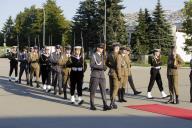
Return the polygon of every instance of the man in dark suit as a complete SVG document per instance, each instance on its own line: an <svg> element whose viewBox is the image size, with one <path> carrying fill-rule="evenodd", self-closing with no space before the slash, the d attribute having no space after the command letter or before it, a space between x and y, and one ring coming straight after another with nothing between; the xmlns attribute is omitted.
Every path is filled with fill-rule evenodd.
<svg viewBox="0 0 192 128"><path fill-rule="evenodd" d="M104 111L112 109L107 105L106 94L106 81L104 73L104 70L105 72L107 68L104 63L103 55L102 55L104 47L104 44L99 44L97 47L96 51L93 55L91 59L90 65L91 69L91 73L90 86L90 109L92 110L96 110L96 108L94 104L94 101L95 93L98 87L98 85L100 89L103 102L103 109Z"/></svg>

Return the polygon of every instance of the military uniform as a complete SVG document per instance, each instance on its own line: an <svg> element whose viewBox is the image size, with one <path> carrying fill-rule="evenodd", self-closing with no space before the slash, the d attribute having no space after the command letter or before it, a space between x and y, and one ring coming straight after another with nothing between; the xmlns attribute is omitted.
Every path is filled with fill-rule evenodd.
<svg viewBox="0 0 192 128"><path fill-rule="evenodd" d="M57 87L59 90L59 95L63 94L62 93L62 67L63 66L59 65L59 61L62 56L61 57L61 53L60 51L56 51L55 53L54 51L50 57L50 61L52 65L52 85L54 88L54 92L55 96L57 93ZM57 44L56 49L60 49L60 46L58 45Z"/></svg>
<svg viewBox="0 0 192 128"><path fill-rule="evenodd" d="M106 72L107 67L105 66L102 53L98 52L95 52L92 56L90 63L91 70L90 87L90 109L92 110L96 110L96 108L94 102L95 94L98 87L98 85L100 89L103 102L103 109L104 111L109 110L110 110L110 108L107 104L106 95L106 81L104 73L105 70ZM104 44L101 44L97 47L100 48L104 49Z"/></svg>
<svg viewBox="0 0 192 128"><path fill-rule="evenodd" d="M11 51L8 56L8 58L10 61L10 66L9 77L9 81L11 81L11 76L13 72L14 69L15 71L15 81L18 81L17 77L18 73L18 59L17 61L18 57L17 59L18 56L17 51ZM15 48L17 47L12 47Z"/></svg>
<svg viewBox="0 0 192 128"><path fill-rule="evenodd" d="M163 86L163 85L160 72L162 63L160 57L161 56L157 57L154 55L153 55L150 61L151 67L151 69L150 74L151 74L149 83L147 93L147 98L151 99L152 98L153 98L151 94L151 91L154 85L154 84L156 80L159 89L162 95L162 98L166 98L167 96L164 91ZM155 55L155 52L159 52L160 55L160 51L159 49L155 49L154 52Z"/></svg>
<svg viewBox="0 0 192 128"><path fill-rule="evenodd" d="M40 87L39 82L39 77L40 69L39 60L40 58L38 52L32 51L34 52L31 52L29 57L30 67L30 86L33 86L32 82L34 74L35 72L36 76L37 88L39 88ZM37 50L39 48L35 47L33 48Z"/></svg>
<svg viewBox="0 0 192 128"><path fill-rule="evenodd" d="M24 71L25 71L27 83L28 86L29 82L29 65L28 60L29 62L29 57L27 51L26 52L24 48L24 51L22 53L21 52L19 56L20 68L19 79L19 83L21 83L21 78Z"/></svg>
<svg viewBox="0 0 192 128"><path fill-rule="evenodd" d="M71 69L66 65L69 60L71 56L70 53L64 53L62 56L64 57L61 57L59 61L59 65L61 65L63 70L62 74L63 72L63 87L64 99L67 99L67 90L66 92L67 88L67 87L69 83L70 77L70 73ZM70 46L66 46L66 50L70 50L72 48Z"/></svg>
<svg viewBox="0 0 192 128"><path fill-rule="evenodd" d="M179 98L178 100L179 95L178 88L178 71L179 65L180 67L183 63L183 61L180 56L181 55L176 54L175 58L171 53L168 57L167 71L167 75L169 87L170 95L170 100L167 102L174 103L178 104L179 102ZM175 99L176 101L173 100Z"/></svg>
<svg viewBox="0 0 192 128"><path fill-rule="evenodd" d="M50 55L45 53L43 54L42 54L40 58L41 72L42 82L44 91L45 90L49 90L50 89L51 81L51 68Z"/></svg>
<svg viewBox="0 0 192 128"><path fill-rule="evenodd" d="M141 93L141 91L137 91L134 84L132 75L131 70L131 57L129 52L128 57L129 61L128 66L128 82L130 86L134 93L134 95L137 95ZM131 50L128 46L127 48L127 51L130 52L131 52Z"/></svg>
<svg viewBox="0 0 192 128"><path fill-rule="evenodd" d="M189 77L190 77L190 101L192 104L192 58L190 61L190 65L191 69Z"/></svg>
<svg viewBox="0 0 192 128"><path fill-rule="evenodd" d="M116 109L117 107L117 105L115 103L115 99L117 95L121 81L121 59L120 61L121 56L120 54L116 52L112 52L107 58L106 64L110 69L108 75L109 75L110 89L110 95L111 103L111 107ZM118 46L119 48L119 44L113 44L113 48L114 47Z"/></svg>
<svg viewBox="0 0 192 128"><path fill-rule="evenodd" d="M125 90L127 86L128 82L129 68L128 68L130 61L129 63L129 58L127 54L123 52L127 50L126 47L122 47L121 50L120 62L121 64L121 82L120 87L118 91L118 94L119 102L128 102L124 99L125 91Z"/></svg>
<svg viewBox="0 0 192 128"><path fill-rule="evenodd" d="M83 84L84 72L86 71L87 67L87 65L85 61L82 59L85 59L81 56L72 55L67 63L67 67L71 68L70 79L70 87L71 99L71 103L76 103L75 100L75 96L74 98L76 88L77 88L78 100L78 102L76 102L80 105L84 102L82 98L82 88ZM81 47L80 46L76 46L76 47L73 48L75 49L81 49Z"/></svg>

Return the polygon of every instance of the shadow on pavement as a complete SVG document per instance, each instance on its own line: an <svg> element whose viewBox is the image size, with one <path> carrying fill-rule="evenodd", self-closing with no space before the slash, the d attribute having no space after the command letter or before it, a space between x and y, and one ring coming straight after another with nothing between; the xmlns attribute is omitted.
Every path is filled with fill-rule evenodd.
<svg viewBox="0 0 192 128"><path fill-rule="evenodd" d="M31 98L43 100L57 103L68 105L76 107L85 108L83 109L88 109L90 108L86 107L89 103L88 102L84 102L84 104L80 106L71 104L69 101L70 100L64 100L61 96L50 94L52 93L47 93L44 91L40 89L34 88L24 85L20 85L14 82L12 82L8 81L7 77L1 76L0 77L0 89L2 89L7 92L12 93L7 95L17 95L27 97L31 97ZM0 96L2 96L1 94ZM84 106L85 104L86 106Z"/></svg>
<svg viewBox="0 0 192 128"><path fill-rule="evenodd" d="M56 117L47 117L22 117L4 118L0 118L0 127L3 128L191 128L192 126L192 122L188 120L184 120L175 118L163 117L157 117L137 116L88 116L84 116L78 115L80 116L76 116Z"/></svg>

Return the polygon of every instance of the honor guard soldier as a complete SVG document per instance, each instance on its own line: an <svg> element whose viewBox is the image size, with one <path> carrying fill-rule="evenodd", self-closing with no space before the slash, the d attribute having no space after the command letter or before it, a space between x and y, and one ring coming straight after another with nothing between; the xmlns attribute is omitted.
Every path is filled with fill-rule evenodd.
<svg viewBox="0 0 192 128"><path fill-rule="evenodd" d="M25 71L26 77L27 85L29 85L29 65L28 60L29 62L29 57L27 52L27 48L23 48L22 52L19 54L20 69L19 76L19 82L21 85L21 78L23 74L24 70Z"/></svg>
<svg viewBox="0 0 192 128"><path fill-rule="evenodd" d="M150 61L151 67L150 75L151 73L150 81L148 86L147 97L148 99L152 99L153 98L151 92L152 89L156 80L157 84L162 96L162 98L166 98L167 96L168 95L164 92L163 85L160 72L162 63L161 60L160 49L154 49L153 53L153 56L152 56Z"/></svg>
<svg viewBox="0 0 192 128"><path fill-rule="evenodd" d="M59 61L61 57L61 47L60 45L56 45L55 48L56 51L51 54L50 61L52 65L52 85L54 88L54 94L56 95L59 89L59 95L63 94L62 93L62 68L59 64Z"/></svg>
<svg viewBox="0 0 192 128"><path fill-rule="evenodd" d="M81 55L83 54L82 51L83 51L81 46L75 46L74 49L74 55L71 56L67 64L70 69L71 67L70 80L71 85L70 83L71 102L72 104L76 103L75 96L75 91L77 87L78 100L77 98L77 104L80 105L84 102L82 98L82 88L83 84L84 72L86 71L87 67L87 65L85 61L84 60L84 56Z"/></svg>
<svg viewBox="0 0 192 128"><path fill-rule="evenodd" d="M43 55L42 53L40 58L41 72L42 82L43 86L43 90L47 90L47 91L51 89L51 70L50 55L49 48L47 47L46 46Z"/></svg>
<svg viewBox="0 0 192 128"><path fill-rule="evenodd" d="M36 74L36 78L37 88L39 88L40 87L39 82L39 76L40 70L39 59L40 59L38 51L38 47L36 46L35 45L31 51L29 58L29 62L31 63L30 66L30 86L34 87L33 86L33 80L34 72Z"/></svg>
<svg viewBox="0 0 192 128"><path fill-rule="evenodd" d="M95 104L94 103L94 99L96 91L98 87L98 85L100 89L103 102L103 109L104 111L112 109L107 105L106 94L106 81L104 73L107 69L107 67L106 67L103 55L103 51L105 46L104 44L99 44L96 49L96 51L92 56L90 63L91 70L90 87L90 109L92 110L96 110Z"/></svg>
<svg viewBox="0 0 192 128"><path fill-rule="evenodd" d="M178 97L179 99L178 84L178 70L180 66L184 63L179 54L176 53L176 46L171 46L171 50L169 55L168 57L167 72L168 83L169 85L170 97L169 101L166 103L170 103L175 104L173 103L179 104L179 100Z"/></svg>
<svg viewBox="0 0 192 128"><path fill-rule="evenodd" d="M127 71L129 71L128 76L128 81L130 86L134 93L134 95L137 95L143 92L139 91L137 91L133 81L133 79L131 71L131 50L128 46L127 48L127 53L129 61L130 62L128 66L129 70Z"/></svg>
<svg viewBox="0 0 192 128"><path fill-rule="evenodd" d="M68 84L69 84L70 78L70 73L71 69L68 67L66 65L69 60L71 56L71 47L72 46L69 45L65 46L65 50L59 62L60 66L61 65L63 69L63 87L64 99L67 99L67 90L66 92L67 88Z"/></svg>
<svg viewBox="0 0 192 128"><path fill-rule="evenodd" d="M120 48L120 44L118 43L113 43L113 51L107 58L106 64L110 69L108 74L109 74L110 89L110 93L111 105L110 103L111 108L117 109L117 104L116 106L115 99L116 97L118 92L121 80L121 60L120 62L121 55L119 53Z"/></svg>
<svg viewBox="0 0 192 128"><path fill-rule="evenodd" d="M9 77L9 81L11 81L11 76L13 72L14 69L15 71L15 82L19 81L18 80L17 76L18 74L18 59L17 46L13 46L11 49L11 51L8 56L8 58L10 61L10 66Z"/></svg>
<svg viewBox="0 0 192 128"><path fill-rule="evenodd" d="M128 83L129 67L128 67L130 64L129 58L127 52L127 48L125 47L121 47L120 51L121 59L120 57L121 69L121 80L120 87L118 91L118 94L119 102L127 102L124 98L125 93L125 89L126 89Z"/></svg>
<svg viewBox="0 0 192 128"><path fill-rule="evenodd" d="M190 77L190 103L192 103L192 58L190 61L190 67L191 69L189 77Z"/></svg>

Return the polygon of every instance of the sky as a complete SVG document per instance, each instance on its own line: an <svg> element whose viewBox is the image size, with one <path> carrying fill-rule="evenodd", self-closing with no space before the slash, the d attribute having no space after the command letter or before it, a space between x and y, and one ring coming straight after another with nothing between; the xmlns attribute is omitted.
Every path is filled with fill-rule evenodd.
<svg viewBox="0 0 192 128"><path fill-rule="evenodd" d="M23 11L26 6L27 8L33 5L36 5L36 7L42 7L43 3L47 2L45 1L47 0L0 0L0 30L2 29L3 25L8 17L11 16L14 18L15 18L17 14L21 11ZM125 8L122 12L127 13L138 12L140 8L148 8L149 10L153 10L157 2L157 0L123 0L123 4ZM60 6L63 11L65 17L69 20L71 20L79 6L79 2L84 0L56 0L58 6ZM166 10L171 10L173 11L181 9L184 7L184 1L188 1L186 0L161 0L162 5L165 11Z"/></svg>

